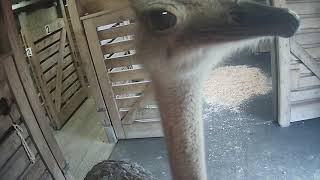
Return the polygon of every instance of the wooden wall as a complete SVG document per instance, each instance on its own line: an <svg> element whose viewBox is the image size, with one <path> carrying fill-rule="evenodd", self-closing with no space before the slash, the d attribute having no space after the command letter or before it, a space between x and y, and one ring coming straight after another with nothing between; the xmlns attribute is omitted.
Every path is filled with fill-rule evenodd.
<svg viewBox="0 0 320 180"><path fill-rule="evenodd" d="M0 64L0 98L7 98L9 102L12 107L12 112L9 114L13 117L11 118L8 116L0 116L0 179L7 180L13 180L20 179L29 180L48 179L52 179L52 178L37 150L35 144L31 138L27 130L26 125L22 120L21 116L16 103L7 83L5 75L3 66ZM35 154L36 160L34 164L32 164L24 148L21 144L21 140L16 131L12 125L13 123L19 125L23 129L22 135L25 140L33 153ZM1 57L0 62L1 62L2 58Z"/></svg>
<svg viewBox="0 0 320 180"><path fill-rule="evenodd" d="M298 32L290 41L290 57L291 61L290 66L290 73L291 82L290 86L291 122L320 117L320 45L320 0L287 0L287 7L300 15L301 19L301 26Z"/></svg>

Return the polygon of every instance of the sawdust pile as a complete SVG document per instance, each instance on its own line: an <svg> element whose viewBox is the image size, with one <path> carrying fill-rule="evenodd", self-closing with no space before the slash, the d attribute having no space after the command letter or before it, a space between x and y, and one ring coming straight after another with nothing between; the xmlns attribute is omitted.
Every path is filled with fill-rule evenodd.
<svg viewBox="0 0 320 180"><path fill-rule="evenodd" d="M207 103L221 107L233 110L238 110L240 106L249 100L253 97L259 95L264 95L271 91L271 82L268 81L268 79L259 68L249 67L245 65L239 66L227 66L218 68L213 71L210 75L204 86L204 98Z"/></svg>

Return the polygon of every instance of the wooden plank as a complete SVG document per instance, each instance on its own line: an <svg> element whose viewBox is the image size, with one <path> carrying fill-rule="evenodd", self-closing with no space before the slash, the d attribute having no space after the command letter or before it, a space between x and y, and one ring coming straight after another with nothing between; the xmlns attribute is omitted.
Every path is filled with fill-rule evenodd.
<svg viewBox="0 0 320 180"><path fill-rule="evenodd" d="M57 117L57 112L52 101L48 90L46 86L45 80L42 71L40 63L40 60L37 54L33 54L33 55L30 61L32 65L32 69L37 79L36 83L37 83L40 88L41 91L46 103L47 110L51 117L51 121L54 126L58 127L59 125L59 121ZM23 34L26 42L30 48L35 49L33 41L31 38L32 36L29 29L28 28L29 24L26 18L27 17L26 13L21 13L20 15L19 13L19 18L21 27L21 31ZM30 69L26 70L29 71L29 70ZM37 91L32 92L33 93Z"/></svg>
<svg viewBox="0 0 320 180"><path fill-rule="evenodd" d="M16 24L10 1L0 0L1 6L0 6L3 13L3 17L5 24L5 28L8 33L8 37L9 41L13 54L15 63L16 64L12 63L9 69L13 76L7 75L11 78L11 83L17 83L17 86L13 86L12 88L15 89L16 93L14 91L16 102L20 106L21 115L25 118L25 122L31 135L34 141L37 145L44 145L37 148L42 157L47 167L52 174L56 179L64 180L61 170L65 167L65 161L61 151L51 131L51 127L49 125L49 120L44 111L42 107L38 96L33 92L37 92L36 91L33 80L30 75L29 68L25 60L23 45L16 28ZM32 111L38 120L32 118ZM39 131L40 127L42 131L43 137ZM46 142L48 144L45 146ZM16 68L12 67L16 66ZM11 59L8 60L12 61ZM31 110L30 105L32 108Z"/></svg>
<svg viewBox="0 0 320 180"><path fill-rule="evenodd" d="M64 23L62 18L59 18L53 22L47 25L51 26L50 27L51 32L54 32L58 30L63 28L64 27ZM32 34L32 36L31 36L33 40L33 42L35 42L49 35L47 33L45 27L42 28L44 29L42 29L36 33Z"/></svg>
<svg viewBox="0 0 320 180"><path fill-rule="evenodd" d="M148 84L145 88L143 92L143 96L142 96L138 99L137 100L130 109L129 111L122 120L122 123L125 124L131 124L133 123L135 118L134 115L135 115L138 108L145 104L145 102L153 95L152 93L152 89L153 91L151 84Z"/></svg>
<svg viewBox="0 0 320 180"><path fill-rule="evenodd" d="M157 121L157 122L139 123L135 122L134 124L130 125L124 125L124 128L126 133L126 137L129 138L139 138L158 137L163 137L163 134L161 122ZM147 128L147 132L146 130Z"/></svg>
<svg viewBox="0 0 320 180"><path fill-rule="evenodd" d="M84 27L87 37L95 69L96 69L97 76L100 83L101 91L106 103L108 104L108 110L116 135L118 139L122 139L125 138L124 130L123 129L117 107L112 89L111 84L109 77L105 77L107 73L107 71L106 67L104 63L104 59L102 51L98 43L99 41L98 36L96 30L96 25L92 23L90 19L83 21Z"/></svg>
<svg viewBox="0 0 320 180"><path fill-rule="evenodd" d="M14 130L12 130L10 134L0 145L0 167L3 167L4 165L15 152L19 147L21 145L21 141L20 139ZM25 139L29 136L26 128L24 124L21 125L23 132L22 134Z"/></svg>
<svg viewBox="0 0 320 180"><path fill-rule="evenodd" d="M106 127L110 127L111 123L109 115L107 112L106 104L105 104L101 90L95 70L89 49L88 43L85 34L82 23L81 23L75 0L69 0L67 8L69 13L74 35L79 52L83 65L85 71L90 85L90 94L94 99L98 110L97 114L101 120L101 123ZM106 128L107 133L109 142L114 143L118 141L113 130L113 128Z"/></svg>
<svg viewBox="0 0 320 180"><path fill-rule="evenodd" d="M291 100L292 102L301 101L316 99L320 99L320 89L319 87L315 89L308 89L304 90L294 91L291 93Z"/></svg>
<svg viewBox="0 0 320 180"><path fill-rule="evenodd" d="M60 39L60 35L61 31L59 31L49 36L45 39L41 41L36 43L35 45L36 49L37 52L42 50L52 44Z"/></svg>
<svg viewBox="0 0 320 180"><path fill-rule="evenodd" d="M138 108L133 116L134 117L133 121L135 122L140 121L149 121L147 120L154 121L160 121L160 116L159 109L157 108ZM120 114L121 118L125 118L123 117L129 112L127 111L120 111Z"/></svg>
<svg viewBox="0 0 320 180"><path fill-rule="evenodd" d="M136 30L136 24L128 24L128 25L112 28L103 31L99 31L98 34L100 40L112 39L118 37L123 37L128 35L132 35Z"/></svg>
<svg viewBox="0 0 320 180"><path fill-rule="evenodd" d="M134 50L135 48L135 41L131 40L128 41L127 41L116 43L108 44L104 45L101 47L103 52L103 54L109 54L121 52L126 52L130 50Z"/></svg>
<svg viewBox="0 0 320 180"><path fill-rule="evenodd" d="M311 33L298 34L293 37L293 39L297 42L302 45L319 44L320 42L320 32L309 32Z"/></svg>
<svg viewBox="0 0 320 180"><path fill-rule="evenodd" d="M76 72L74 72L68 77L67 78L67 79L63 81L62 87L63 89L61 90L65 91L66 89L67 88L76 80L78 79L78 76ZM50 92L55 89L55 79L54 79L48 83L48 88L50 91Z"/></svg>
<svg viewBox="0 0 320 180"><path fill-rule="evenodd" d="M29 164L29 166L25 171L20 177L19 179L24 180L36 180L40 179L42 174L45 172L46 168L42 160L39 155L36 158L36 162L33 164Z"/></svg>
<svg viewBox="0 0 320 180"><path fill-rule="evenodd" d="M115 96L116 95L133 94L135 94L142 93L146 87L146 86L152 82L149 81L143 81L145 82L129 83L121 85L116 85L112 86L112 88Z"/></svg>
<svg viewBox="0 0 320 180"><path fill-rule="evenodd" d="M60 58L58 53L55 54L49 58L44 61L41 65L42 71L44 72L48 70L48 69L54 65L56 65L57 62L59 58ZM64 54L65 57L64 60L67 58L73 59L72 58L69 54L70 54L70 49L68 45L65 49ZM72 61L71 59L70 61Z"/></svg>
<svg viewBox="0 0 320 180"><path fill-rule="evenodd" d="M301 60L314 74L320 78L320 63L313 59L298 43L293 40L291 40L291 52Z"/></svg>
<svg viewBox="0 0 320 180"><path fill-rule="evenodd" d="M320 79L316 76L308 76L306 77L301 77L299 81L299 88L303 89L304 88L312 87L316 86L320 86Z"/></svg>
<svg viewBox="0 0 320 180"><path fill-rule="evenodd" d="M297 90L299 87L300 74L300 70L299 67L295 69L291 69L290 74L291 79L290 80L291 90Z"/></svg>
<svg viewBox="0 0 320 180"><path fill-rule="evenodd" d="M60 47L60 41L59 41L54 44L50 46L44 50L38 53L39 58L41 63L49 57L58 52ZM65 44L66 49L68 45L67 43L66 43Z"/></svg>
<svg viewBox="0 0 320 180"><path fill-rule="evenodd" d="M100 16L93 19L87 19L83 22L90 20L94 23L96 27L97 27L110 24L117 23L129 20L134 20L135 18L135 13L133 9L129 8L124 8L116 11L114 11L111 13Z"/></svg>
<svg viewBox="0 0 320 180"><path fill-rule="evenodd" d="M291 117L290 116L291 112L290 105L290 81L288 81L290 73L290 66L291 62L290 51L290 43L288 39L277 37L274 42L275 44L273 61L273 65L277 65L278 66L277 71L277 84L272 86L274 87L278 87L277 92L278 97L273 100L277 100L278 103L277 107L278 107L277 113L278 117L278 123L283 127L287 127L290 125L290 121ZM271 4L276 7L286 7L286 0L271 0ZM273 76L275 73L274 71Z"/></svg>
<svg viewBox="0 0 320 180"><path fill-rule="evenodd" d="M5 177L6 180L17 180L19 176L23 173L25 169L29 166L30 162L29 158L26 153L26 152L23 147L24 146L20 146L18 150L14 154L6 163L2 169L1 167L0 173L0 177ZM37 153L37 151L34 145L31 140L32 139L27 139L26 141L28 144L32 152L36 155Z"/></svg>
<svg viewBox="0 0 320 180"><path fill-rule="evenodd" d="M80 89L81 85L82 84L78 81L74 82L76 83L72 83L74 84L69 88L62 94L62 98L60 99L62 99L62 103L64 103L73 95Z"/></svg>
<svg viewBox="0 0 320 180"><path fill-rule="evenodd" d="M106 58L105 63L108 69L112 69L113 68L127 66L131 65L140 64L136 58L136 56L134 55L130 55L132 56L128 56L117 58L107 59Z"/></svg>
<svg viewBox="0 0 320 180"><path fill-rule="evenodd" d="M135 69L131 70L127 70L116 72L112 72L108 73L109 76L112 82L124 81L129 80L145 80L149 79L148 76L148 75L144 69Z"/></svg>
<svg viewBox="0 0 320 180"><path fill-rule="evenodd" d="M30 106L29 101L25 93L24 88L20 82L28 82L26 81L21 81L18 74L17 70L15 69L15 65L12 59L9 59L4 62L5 64L5 70L9 79L10 86L13 93L20 108L23 117L28 128L32 138L36 144L37 148L40 152L42 156L45 161L48 168L55 178L62 180L66 178L63 175L61 170L58 165L55 158L60 158L58 154L54 157L51 151L47 145L47 142L48 141L52 141L49 143L53 143L53 139L52 133L51 138L48 137L49 135L47 134L47 141L46 140L43 135L35 116L34 115L34 111L36 111L38 115L40 106L40 102L38 102L37 107L33 107L36 108L32 110ZM29 80L29 84L28 88L32 87L33 83L31 77ZM38 97L32 97L31 101L39 101ZM49 130L48 126L42 130ZM33 94L33 96L35 91L31 91ZM51 133L50 131L45 132L47 133ZM43 125L43 121L41 124ZM44 115L41 116L45 117ZM29 96L30 99L30 93ZM44 122L47 123L49 122Z"/></svg>
<svg viewBox="0 0 320 180"><path fill-rule="evenodd" d="M81 89L73 96L72 96L70 100L64 105L59 114L59 118L64 122L66 122L66 121L75 111L87 97L86 95L86 91L85 91L82 89Z"/></svg>
<svg viewBox="0 0 320 180"><path fill-rule="evenodd" d="M63 65L64 71L63 69L64 75L67 74L68 74L74 71L75 69L74 64L73 66L72 59L69 57L68 57L63 61ZM55 66L52 68L43 75L44 76L44 80L47 82L52 79L52 78L56 76L56 71L57 67Z"/></svg>
<svg viewBox="0 0 320 180"><path fill-rule="evenodd" d="M62 99L62 86L63 74L64 62L63 64L64 58L64 44L66 41L66 31L63 27L60 39L59 57L56 68L57 72L56 77L55 83L56 81L56 86L54 100L55 98L55 104L57 111L60 111L61 107Z"/></svg>
<svg viewBox="0 0 320 180"><path fill-rule="evenodd" d="M123 109L121 108L127 109L131 108L138 99L141 96L134 96L136 97L126 98L119 98L115 100L117 100L117 104L119 109ZM142 107L149 105L155 105L157 104L157 100L156 102L154 95L146 97L145 101Z"/></svg>
<svg viewBox="0 0 320 180"><path fill-rule="evenodd" d="M320 101L318 100L314 101L309 101L297 104L292 104L291 118L292 116L291 122L294 122L304 120L311 119L315 118L320 117L320 110L319 112L320 106Z"/></svg>

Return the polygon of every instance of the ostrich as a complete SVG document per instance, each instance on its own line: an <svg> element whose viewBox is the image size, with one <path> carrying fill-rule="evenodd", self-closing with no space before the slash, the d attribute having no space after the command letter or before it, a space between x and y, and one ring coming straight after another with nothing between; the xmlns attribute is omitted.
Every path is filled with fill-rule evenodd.
<svg viewBox="0 0 320 180"><path fill-rule="evenodd" d="M299 27L299 20L296 14L287 9L264 6L251 2L241 2L234 0L131 0L132 6L137 15L137 57L144 65L150 74L158 103L168 150L173 180L207 180L204 144L203 123L201 118L202 110L201 93L202 85L208 73L229 55L245 47L255 46L263 38L271 36L291 37Z"/></svg>

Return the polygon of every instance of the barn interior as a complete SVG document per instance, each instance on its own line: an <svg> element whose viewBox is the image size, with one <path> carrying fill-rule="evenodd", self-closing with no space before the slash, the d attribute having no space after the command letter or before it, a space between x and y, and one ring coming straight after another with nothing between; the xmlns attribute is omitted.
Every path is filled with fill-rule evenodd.
<svg viewBox="0 0 320 180"><path fill-rule="evenodd" d="M129 0L1 0L0 19L0 153L0 180L42 180L46 179L59 180L82 180L95 165L102 161L111 160L129 162L138 165L157 179L162 180L170 180L171 176L168 154L159 111L152 87L152 81L142 64L136 57L135 30L138 24ZM301 25L297 33L291 39L274 37L264 41L254 48L245 49L229 56L226 61L211 71L202 89L203 99L203 115L208 179L320 179L320 146L318 141L320 117L320 1L308 0L260 0L256 3L288 8L300 16Z"/></svg>

